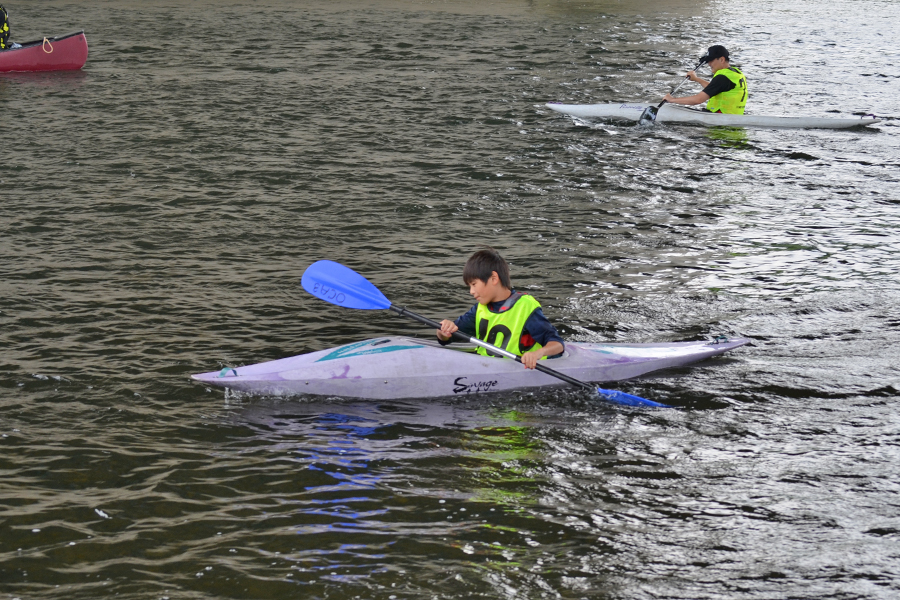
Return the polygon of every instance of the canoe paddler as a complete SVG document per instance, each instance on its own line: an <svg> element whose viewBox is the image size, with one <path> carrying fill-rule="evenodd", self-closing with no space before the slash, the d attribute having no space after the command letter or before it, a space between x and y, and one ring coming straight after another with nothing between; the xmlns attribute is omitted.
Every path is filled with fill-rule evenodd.
<svg viewBox="0 0 900 600"><path fill-rule="evenodd" d="M8 44L9 44L8 40L10 34L8 18L8 13L4 7L0 4L0 50L4 50L9 48Z"/></svg>
<svg viewBox="0 0 900 600"><path fill-rule="evenodd" d="M8 41L10 33L8 13L4 7L0 4L0 51L10 49L15 49L23 47L20 44Z"/></svg>
<svg viewBox="0 0 900 600"><path fill-rule="evenodd" d="M706 110L711 112L733 114L744 114L748 95L746 78L739 68L730 65L729 51L723 46L715 45L708 48L707 53L699 60L709 65L714 75L712 81L707 81L697 76L695 71L688 71L687 78L705 87L702 91L691 96L676 98L669 93L664 98L667 103L686 105L697 105L706 102Z"/></svg>
<svg viewBox="0 0 900 600"><path fill-rule="evenodd" d="M549 357L554 358L564 353L564 343L555 328L544 315L538 301L531 295L516 291L511 285L508 264L497 251L491 248L484 248L471 256L464 267L463 279L477 303L464 314L453 321L446 319L441 322L441 328L436 332L441 345L450 344L453 332L460 331L520 356L526 368L535 369L538 360ZM476 351L488 357L488 351L480 347Z"/></svg>

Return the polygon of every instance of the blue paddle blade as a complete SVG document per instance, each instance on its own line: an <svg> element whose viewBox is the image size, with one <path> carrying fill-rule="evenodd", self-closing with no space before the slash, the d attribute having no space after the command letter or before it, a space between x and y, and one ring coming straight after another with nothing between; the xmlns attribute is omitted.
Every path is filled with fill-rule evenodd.
<svg viewBox="0 0 900 600"><path fill-rule="evenodd" d="M303 274L301 284L304 289L314 296L331 303L342 307L367 310L377 310L388 309L392 303L369 281L348 267L332 261L323 260L310 265Z"/></svg>
<svg viewBox="0 0 900 600"><path fill-rule="evenodd" d="M645 406L667 408L672 408L668 405L656 402L616 390L610 390L597 388L597 392L605 399L616 404L632 406Z"/></svg>

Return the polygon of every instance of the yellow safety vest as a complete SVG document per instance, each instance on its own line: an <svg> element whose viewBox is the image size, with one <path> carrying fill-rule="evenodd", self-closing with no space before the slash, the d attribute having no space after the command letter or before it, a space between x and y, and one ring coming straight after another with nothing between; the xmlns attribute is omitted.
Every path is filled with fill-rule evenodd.
<svg viewBox="0 0 900 600"><path fill-rule="evenodd" d="M714 74L714 77L721 74L726 77L734 83L735 87L727 92L723 92L714 96L708 100L706 107L709 111L731 114L744 114L748 96L746 76L736 67L730 67L725 69L721 69Z"/></svg>
<svg viewBox="0 0 900 600"><path fill-rule="evenodd" d="M518 292L514 292L504 303L497 312L490 310L487 305L479 304L476 310L476 337L482 340L520 356L528 351L543 347L528 336L531 345L523 346L522 339L526 322L533 312L541 306L537 300L530 295ZM489 352L483 348L478 347L476 352L489 357Z"/></svg>

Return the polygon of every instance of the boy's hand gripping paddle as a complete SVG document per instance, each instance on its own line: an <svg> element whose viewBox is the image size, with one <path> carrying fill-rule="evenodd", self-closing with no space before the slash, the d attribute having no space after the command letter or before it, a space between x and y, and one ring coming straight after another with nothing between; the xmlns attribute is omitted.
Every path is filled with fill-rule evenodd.
<svg viewBox="0 0 900 600"><path fill-rule="evenodd" d="M419 315L401 307L394 306L371 282L348 267L332 261L324 260L315 263L306 269L302 277L301 285L309 293L323 300L342 307L366 310L390 310L436 329L440 329L440 323ZM598 388L548 368L539 362L536 368L542 372L582 388L596 391L603 399L616 404L634 406L667 407L669 406L619 391ZM457 331L455 336L487 349L492 353L516 360L521 363L520 357L512 353Z"/></svg>

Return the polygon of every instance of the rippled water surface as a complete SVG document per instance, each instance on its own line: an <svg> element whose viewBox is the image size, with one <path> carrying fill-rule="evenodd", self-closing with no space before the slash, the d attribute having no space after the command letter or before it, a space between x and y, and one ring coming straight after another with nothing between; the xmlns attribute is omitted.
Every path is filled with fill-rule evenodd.
<svg viewBox="0 0 900 600"><path fill-rule="evenodd" d="M537 1L131 2L112 0L96 3L8 2L18 41L85 28L91 55L81 73L0 74L3 151L0 182L0 598L368 598L378 599L561 598L895 598L900 592L900 350L900 53L894 41L900 6L894 1ZM436 318L460 315L471 303L459 276L467 255L489 242L511 261L515 284L535 294L565 337L572 340L654 342L747 336L753 344L715 360L618 384L621 389L678 406L670 410L621 410L569 389L414 401L239 397L190 382L193 373L274 359L391 333L427 336L430 332L387 312L351 312L312 299L298 285L303 270L317 259L339 260L366 275L394 301ZM658 101L711 43L724 43L750 78L752 113L833 117L875 113L885 119L873 127L843 130L714 130L690 126L579 122L547 110L544 102Z"/></svg>

